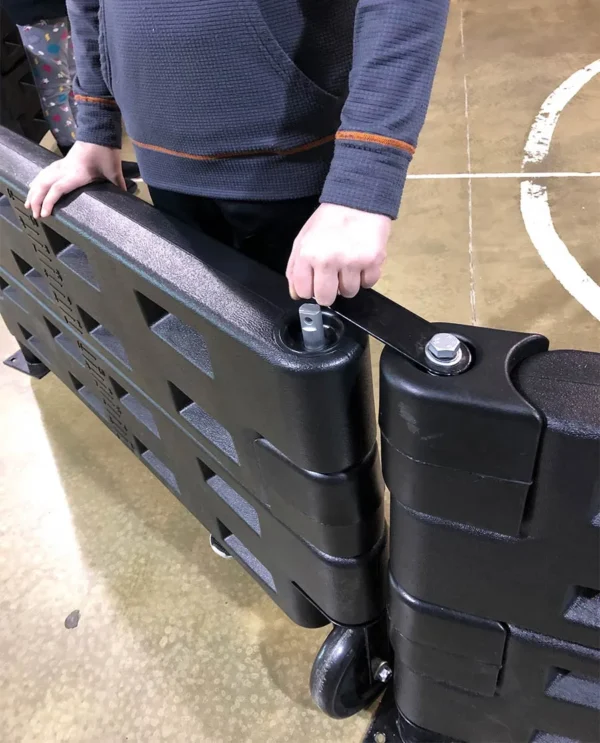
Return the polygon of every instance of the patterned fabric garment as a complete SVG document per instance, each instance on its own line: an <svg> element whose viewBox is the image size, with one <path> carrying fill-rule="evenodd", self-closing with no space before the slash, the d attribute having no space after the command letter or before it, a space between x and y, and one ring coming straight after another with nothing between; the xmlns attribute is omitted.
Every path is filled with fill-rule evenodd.
<svg viewBox="0 0 600 743"><path fill-rule="evenodd" d="M59 146L66 147L72 145L76 137L75 103L72 93L72 81L75 74L74 58L68 19L64 18L40 21L34 25L19 26L20 35L28 55L41 102L44 115Z"/></svg>

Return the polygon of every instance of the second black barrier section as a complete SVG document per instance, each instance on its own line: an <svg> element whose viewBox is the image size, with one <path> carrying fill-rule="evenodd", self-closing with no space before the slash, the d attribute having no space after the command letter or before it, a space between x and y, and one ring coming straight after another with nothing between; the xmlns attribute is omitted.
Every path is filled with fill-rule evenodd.
<svg viewBox="0 0 600 743"><path fill-rule="evenodd" d="M284 281L242 256L174 222L146 204L104 185L69 199L49 220L36 221L24 206L27 184L53 156L6 130L0 130L0 223L2 231L0 270L0 311L25 354L22 364L51 369L145 463L296 623L311 628L331 622L349 629L343 640L355 656L356 697L327 710L339 717L363 707L380 689L374 678L373 662L387 651L378 628L385 606L386 538L367 335L332 318L328 346L323 352L305 353L298 341L297 305L289 299ZM325 692L319 703L327 707L335 673L340 669L328 666L321 675Z"/></svg>
<svg viewBox="0 0 600 743"><path fill-rule="evenodd" d="M0 124L36 142L40 141L49 128L43 114L38 92L35 84L26 52L22 44L18 28L12 21L4 8L0 6Z"/></svg>
<svg viewBox="0 0 600 743"><path fill-rule="evenodd" d="M393 351L385 350L381 366L381 423L384 477L392 493L390 591L391 640L395 650L394 687L399 718L387 739L407 742L464 741L471 743L591 743L598 740L600 724L600 354L569 351L546 352L547 341L539 337L484 329L444 326L472 348L473 367L458 377L428 375Z"/></svg>

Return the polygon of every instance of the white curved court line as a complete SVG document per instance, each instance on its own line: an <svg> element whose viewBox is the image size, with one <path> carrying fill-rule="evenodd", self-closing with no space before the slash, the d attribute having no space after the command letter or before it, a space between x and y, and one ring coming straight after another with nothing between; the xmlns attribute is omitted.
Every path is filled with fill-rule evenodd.
<svg viewBox="0 0 600 743"><path fill-rule="evenodd" d="M600 72L600 59L574 73L553 92L544 102L535 120L528 137L525 147L525 154L523 165L541 162L548 154L552 138L561 113L566 106L585 84Z"/></svg>
<svg viewBox="0 0 600 743"><path fill-rule="evenodd" d="M526 229L535 248L546 265L566 290L588 311L600 321L600 288L583 269L569 251L554 227L549 205L547 187L527 179L521 185L521 211ZM547 98L535 120L526 143L523 165L540 162L547 156L555 129L561 113L565 107L587 82L600 72L600 59L572 75ZM536 173L530 173L530 179L536 178Z"/></svg>
<svg viewBox="0 0 600 743"><path fill-rule="evenodd" d="M568 292L587 310L600 321L600 288L583 269L569 251L554 227L549 205L547 188L531 181L526 181L521 184L521 209L526 228L537 250L545 264Z"/></svg>

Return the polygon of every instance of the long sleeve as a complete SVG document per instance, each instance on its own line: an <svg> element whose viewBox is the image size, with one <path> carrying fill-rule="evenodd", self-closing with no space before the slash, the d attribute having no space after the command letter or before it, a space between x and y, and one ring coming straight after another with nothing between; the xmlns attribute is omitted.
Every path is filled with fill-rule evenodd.
<svg viewBox="0 0 600 743"><path fill-rule="evenodd" d="M358 0L354 40L353 63L350 77L349 94L342 113L342 123L336 137L335 153L321 198L322 202L339 204L370 212L385 214L393 218L397 216L407 172L426 114L448 15L449 0Z"/></svg>
<svg viewBox="0 0 600 743"><path fill-rule="evenodd" d="M75 55L76 75L74 82L74 92L77 103L77 140L115 148L121 148L121 117L120 112L103 75L100 50L100 35L99 0L67 0L67 6Z"/></svg>

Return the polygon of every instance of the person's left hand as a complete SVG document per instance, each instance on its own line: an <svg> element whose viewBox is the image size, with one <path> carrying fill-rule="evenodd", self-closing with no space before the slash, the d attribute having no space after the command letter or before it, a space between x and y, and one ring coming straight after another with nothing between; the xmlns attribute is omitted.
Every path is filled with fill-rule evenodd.
<svg viewBox="0 0 600 743"><path fill-rule="evenodd" d="M354 297L361 287L372 288L380 278L391 229L392 220L388 216L359 211L349 207L331 204L322 204L308 221L296 239L286 272L291 296L295 299L315 299L318 304L328 306L333 304L338 294L347 297Z"/></svg>

